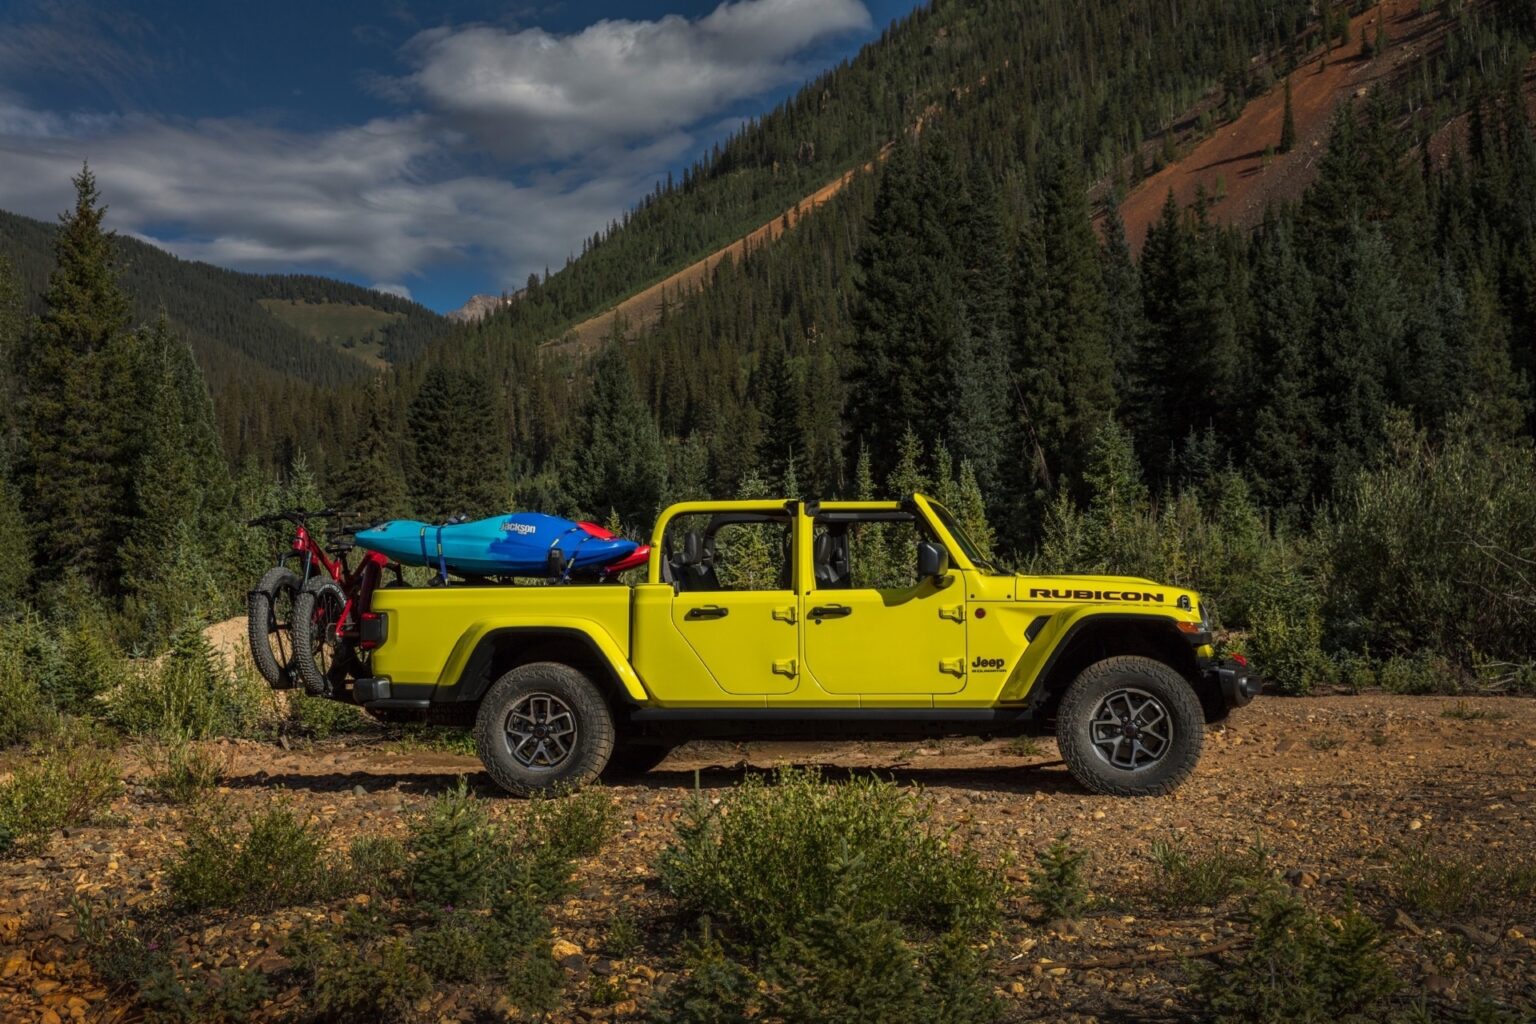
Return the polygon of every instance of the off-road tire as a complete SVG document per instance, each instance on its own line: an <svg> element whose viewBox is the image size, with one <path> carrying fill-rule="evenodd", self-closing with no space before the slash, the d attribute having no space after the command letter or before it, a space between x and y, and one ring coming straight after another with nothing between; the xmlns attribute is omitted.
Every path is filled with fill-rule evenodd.
<svg viewBox="0 0 1536 1024"><path fill-rule="evenodd" d="M293 666L292 612L297 598L302 589L302 582L296 573L285 567L279 566L268 570L248 597L248 637L252 659L261 675L273 689L290 689L296 684ZM280 616L286 613L289 617L285 623ZM275 641L279 650L272 650Z"/></svg>
<svg viewBox="0 0 1536 1024"><path fill-rule="evenodd" d="M602 774L603 779L635 777L649 773L670 755L675 746L668 744L645 744L629 742L621 742L616 745Z"/></svg>
<svg viewBox="0 0 1536 1024"><path fill-rule="evenodd" d="M499 786L519 797L563 793L596 779L608 763L615 746L615 730L610 710L600 691L585 674L571 666L555 662L532 662L512 669L492 684L481 702L473 730L478 753L488 773ZM547 767L531 767L515 757L507 726L512 713L531 698L552 697L574 721L574 732L567 755L557 764Z"/></svg>
<svg viewBox="0 0 1536 1024"><path fill-rule="evenodd" d="M309 695L328 698L333 692L336 673L345 667L349 654L345 647L337 643L333 635L333 629L345 604L345 596L341 588L334 580L322 575L311 578L294 602L292 633L294 673Z"/></svg>
<svg viewBox="0 0 1536 1024"><path fill-rule="evenodd" d="M1122 656L1106 659L1086 667L1066 690L1057 712L1057 737L1060 751L1074 779L1094 793L1119 796L1152 796L1166 794L1180 785L1193 771L1203 747L1204 717L1197 694L1183 676L1168 665L1145 657ZM1108 698L1124 691L1149 697L1166 713L1171 730L1165 752L1153 761L1132 770L1116 766L1093 741L1092 724Z"/></svg>

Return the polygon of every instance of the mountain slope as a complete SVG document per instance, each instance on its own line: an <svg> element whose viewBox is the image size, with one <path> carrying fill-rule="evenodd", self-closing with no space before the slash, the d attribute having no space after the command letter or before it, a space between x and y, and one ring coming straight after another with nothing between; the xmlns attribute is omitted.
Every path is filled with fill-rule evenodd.
<svg viewBox="0 0 1536 1024"><path fill-rule="evenodd" d="M394 296L316 276L246 274L181 259L136 239L118 238L122 284L135 303L134 318L145 323L163 312L191 344L216 393L249 386L262 376L329 388L371 378L384 364L414 360L446 326L445 320L426 308ZM52 267L53 225L0 210L0 249L14 264L30 305L36 310ZM314 317L323 310L328 312L322 327Z"/></svg>

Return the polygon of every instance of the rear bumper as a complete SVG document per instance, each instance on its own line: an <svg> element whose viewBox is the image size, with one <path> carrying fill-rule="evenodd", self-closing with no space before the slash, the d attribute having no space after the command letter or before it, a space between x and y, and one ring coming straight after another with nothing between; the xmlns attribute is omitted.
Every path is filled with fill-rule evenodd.
<svg viewBox="0 0 1536 1024"><path fill-rule="evenodd" d="M1262 690L1262 680L1249 664L1232 659L1209 662L1203 669L1205 677L1221 694L1226 707L1233 708L1248 705Z"/></svg>

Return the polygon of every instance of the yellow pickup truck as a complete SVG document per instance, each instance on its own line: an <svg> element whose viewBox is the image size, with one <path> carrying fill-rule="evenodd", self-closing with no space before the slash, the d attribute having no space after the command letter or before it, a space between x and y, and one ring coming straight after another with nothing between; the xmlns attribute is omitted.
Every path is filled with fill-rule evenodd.
<svg viewBox="0 0 1536 1024"><path fill-rule="evenodd" d="M918 493L901 502L719 501L681 503L666 509L655 526L643 582L542 585L461 585L377 590L362 629L367 669L345 696L382 717L472 725L481 758L493 779L512 793L528 795L577 786L607 772L644 772L687 739L1055 734L1072 776L1091 791L1124 795L1164 794L1186 779L1198 760L1205 726L1253 699L1261 684L1242 659L1217 661L1199 595L1133 577L1013 575L988 561L945 506Z"/></svg>

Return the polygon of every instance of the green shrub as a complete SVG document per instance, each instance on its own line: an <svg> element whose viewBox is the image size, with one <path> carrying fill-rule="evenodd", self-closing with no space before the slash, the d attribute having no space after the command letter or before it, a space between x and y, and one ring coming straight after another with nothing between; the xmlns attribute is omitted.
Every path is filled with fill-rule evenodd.
<svg viewBox="0 0 1536 1024"><path fill-rule="evenodd" d="M1082 876L1082 865L1087 857L1086 851L1073 849L1069 842L1071 833L1062 833L1045 850L1036 852L1037 866L1030 870L1029 897L1041 907L1044 917L1050 919L1076 917L1088 904L1088 894Z"/></svg>
<svg viewBox="0 0 1536 1024"><path fill-rule="evenodd" d="M180 739L155 745L147 748L144 755L151 772L147 780L148 787L170 801L182 804L191 803L205 796L218 786L228 770L228 759L214 750Z"/></svg>
<svg viewBox="0 0 1536 1024"><path fill-rule="evenodd" d="M184 1022L188 1024L241 1024L252 1019L257 1010L274 995L274 989L267 976L257 970L237 967L211 969L196 967L184 958L173 962L164 962L138 980L137 999L149 1012L149 1020Z"/></svg>
<svg viewBox="0 0 1536 1024"><path fill-rule="evenodd" d="M1414 695L1459 692L1458 679L1459 674L1449 662L1428 652L1417 652L1411 655L1392 657L1381 664L1378 671L1378 679L1382 688L1391 693Z"/></svg>
<svg viewBox="0 0 1536 1024"><path fill-rule="evenodd" d="M979 1024L996 1019L1000 1009L980 958L957 931L930 941L911 940L897 923L886 917L864 917L852 888L840 885L832 900L793 931L783 933L762 954L756 971L711 934L706 918L701 936L686 945L684 977L653 1010L653 1020L691 1024L739 1024L751 1020L771 1020L791 1024L863 1024L867 1022L920 1022L924 1024ZM835 873L844 880L851 877L847 864Z"/></svg>
<svg viewBox="0 0 1536 1024"><path fill-rule="evenodd" d="M1529 443L1492 441L1476 422L1451 423L1438 445L1402 415L1388 421L1387 444L1380 459L1352 482L1325 532L1334 573L1328 595L1328 620L1350 646L1389 652L1438 651L1471 665L1476 655L1516 664L1536 661L1536 576L1529 568L1536 556L1536 452Z"/></svg>
<svg viewBox="0 0 1536 1024"><path fill-rule="evenodd" d="M78 934L85 950L86 959L97 976L111 987L120 989L132 987L162 967L165 957L160 951L160 934L148 934L133 921L124 916L120 904L113 902L91 903L76 897L71 902Z"/></svg>
<svg viewBox="0 0 1536 1024"><path fill-rule="evenodd" d="M616 814L611 796L598 786L582 790L564 794L552 799L536 799L530 802L524 829L530 842L548 845L557 857L570 860L595 856L611 837L616 827Z"/></svg>
<svg viewBox="0 0 1536 1024"><path fill-rule="evenodd" d="M242 827L217 808L192 819L186 844L176 855L166 873L172 906L184 911L218 908L265 910L324 899L337 894L343 877L333 862L328 837L288 807L275 807L247 819Z"/></svg>
<svg viewBox="0 0 1536 1024"><path fill-rule="evenodd" d="M713 933L707 918L703 921L700 935L684 942L684 967L681 978L652 1009L651 1020L657 1024L746 1024L757 997L757 981L751 970L730 955Z"/></svg>
<svg viewBox="0 0 1536 1024"><path fill-rule="evenodd" d="M418 960L405 937L390 934L383 918L352 912L341 927L300 931L283 950L306 980L305 995L311 1015L318 1020L368 1022L399 1020L415 1002L433 991L433 981Z"/></svg>
<svg viewBox="0 0 1536 1024"><path fill-rule="evenodd" d="M411 823L406 848L408 859L408 885L414 899L438 906L463 905L483 901L492 889L502 868L499 846L500 832L492 826L485 805L474 797L462 776L455 787L434 800L425 813Z"/></svg>
<svg viewBox="0 0 1536 1024"><path fill-rule="evenodd" d="M603 944L604 951L617 959L623 960L642 949L643 938L640 928L634 917L626 911L621 910L614 915L607 928Z"/></svg>
<svg viewBox="0 0 1536 1024"><path fill-rule="evenodd" d="M1383 942L1379 927L1350 903L1338 917L1317 914L1291 893L1272 886L1257 894L1251 912L1254 943L1235 963L1202 968L1195 991L1208 1017L1223 1024L1284 1024L1378 1019L1382 1007L1399 985L1382 951Z"/></svg>
<svg viewBox="0 0 1536 1024"><path fill-rule="evenodd" d="M120 772L112 754L89 736L67 735L39 753L38 757L18 767L12 778L0 785L0 853L27 853L41 850L57 830L88 821L121 790Z"/></svg>
<svg viewBox="0 0 1536 1024"><path fill-rule="evenodd" d="M266 731L272 716L272 694L249 669L241 668L231 674L200 629L191 624L178 633L169 652L157 664L145 663L128 672L122 685L108 695L107 718L128 734L163 738L200 740L226 736L258 735Z"/></svg>
<svg viewBox="0 0 1536 1024"><path fill-rule="evenodd" d="M1264 678L1275 683L1283 694L1304 695L1329 678L1332 666L1322 648L1323 634L1322 618L1316 607L1308 606L1297 612L1283 610L1280 606L1266 604L1259 607L1254 614L1246 646L1255 666Z"/></svg>
<svg viewBox="0 0 1536 1024"><path fill-rule="evenodd" d="M50 736L58 726L58 713L45 696L31 665L19 647L0 639L0 748L43 740Z"/></svg>
<svg viewBox="0 0 1536 1024"><path fill-rule="evenodd" d="M348 857L355 889L377 895L394 894L402 888L407 860L404 844L392 837L360 836L351 843Z"/></svg>
<svg viewBox="0 0 1536 1024"><path fill-rule="evenodd" d="M1191 854L1181 841L1159 841L1153 843L1151 855L1155 865L1154 898L1164 908L1184 911L1199 907L1214 908L1231 897L1248 889L1269 876L1268 851L1257 843L1240 852L1221 844L1204 854Z"/></svg>
<svg viewBox="0 0 1536 1024"><path fill-rule="evenodd" d="M657 861L663 883L688 910L729 923L750 940L766 943L795 928L829 905L839 886L861 918L886 917L897 923L936 930L983 927L996 920L1005 887L998 874L983 868L970 848L951 850L951 836L931 826L926 811L912 792L869 777L838 785L825 785L816 771L783 770L772 785L752 776L714 804L698 796L687 806L675 837ZM847 864L846 878L830 866Z"/></svg>

